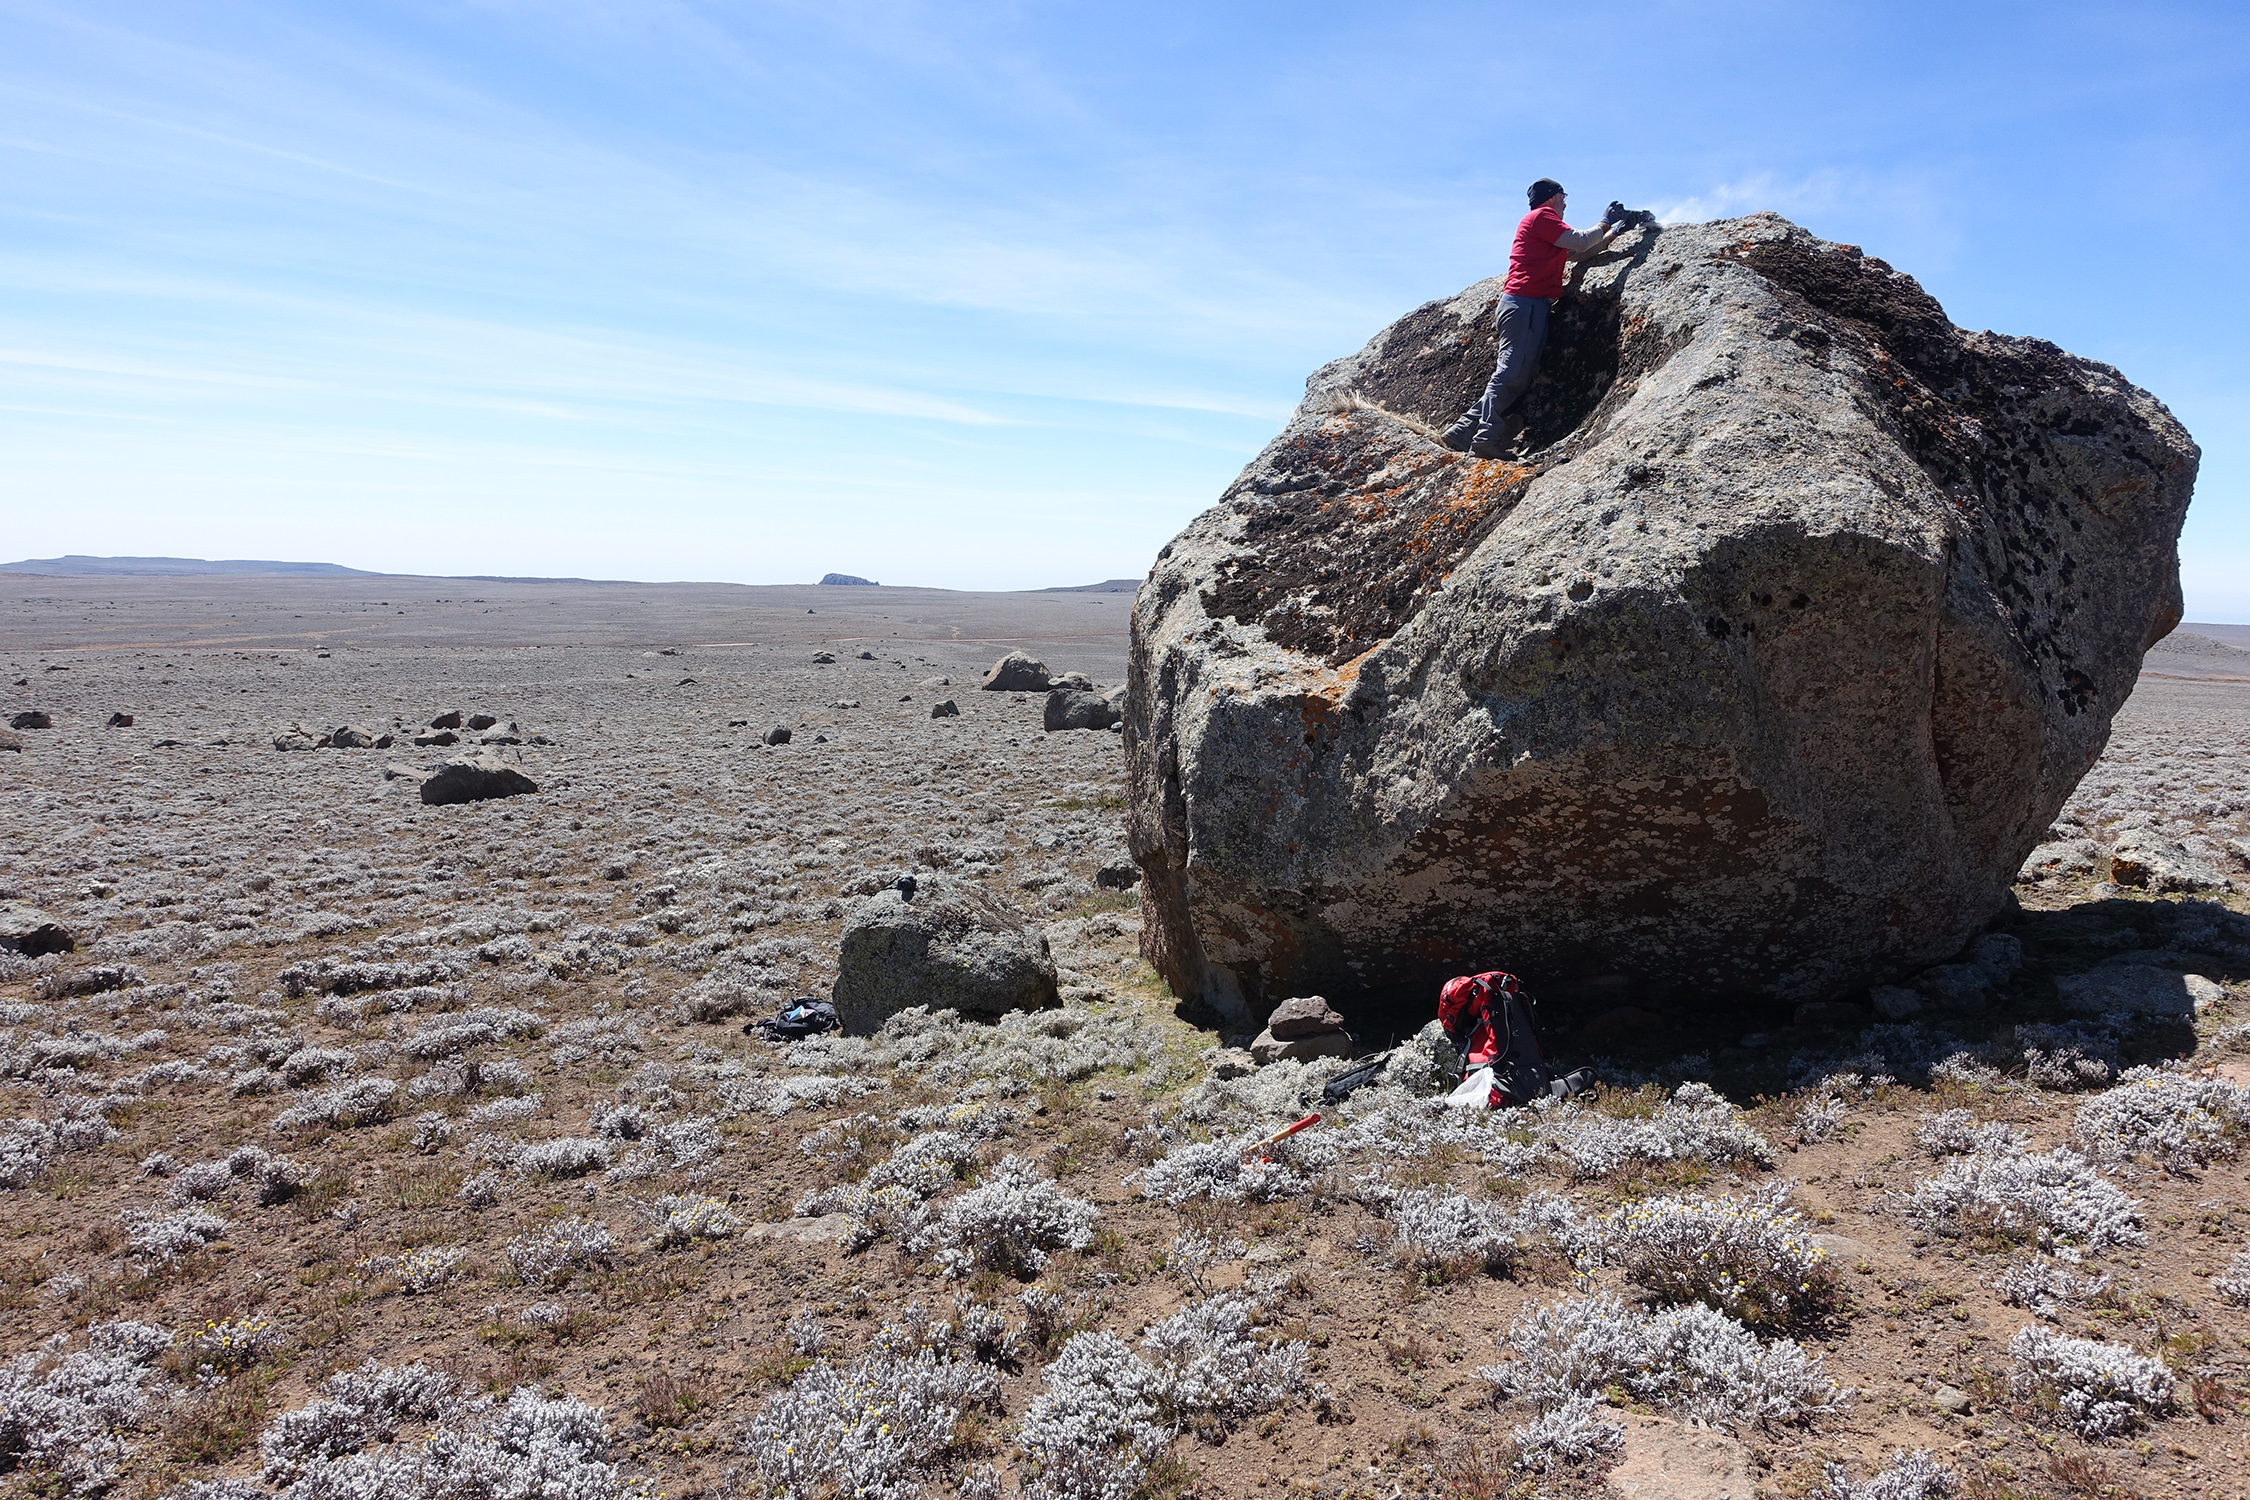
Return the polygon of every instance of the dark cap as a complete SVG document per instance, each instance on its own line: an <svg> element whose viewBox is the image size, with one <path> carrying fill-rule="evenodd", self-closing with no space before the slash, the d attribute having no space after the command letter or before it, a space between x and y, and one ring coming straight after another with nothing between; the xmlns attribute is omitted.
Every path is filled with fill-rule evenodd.
<svg viewBox="0 0 2250 1500"><path fill-rule="evenodd" d="M1565 191L1561 184L1551 179L1541 178L1533 183L1528 190L1529 205L1534 209L1547 200Z"/></svg>

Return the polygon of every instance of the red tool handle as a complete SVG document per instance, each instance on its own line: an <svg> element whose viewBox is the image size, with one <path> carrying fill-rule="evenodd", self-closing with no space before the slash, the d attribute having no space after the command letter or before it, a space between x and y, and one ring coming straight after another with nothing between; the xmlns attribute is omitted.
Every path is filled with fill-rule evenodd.
<svg viewBox="0 0 2250 1500"><path fill-rule="evenodd" d="M1244 1153L1246 1157L1253 1154L1262 1153L1282 1140L1321 1121L1322 1117L1318 1112L1308 1115L1253 1146Z"/></svg>

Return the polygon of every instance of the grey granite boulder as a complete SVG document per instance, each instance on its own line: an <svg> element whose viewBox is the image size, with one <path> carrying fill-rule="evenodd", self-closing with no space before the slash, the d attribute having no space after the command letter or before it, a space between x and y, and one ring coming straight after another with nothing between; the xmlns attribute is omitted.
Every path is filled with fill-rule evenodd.
<svg viewBox="0 0 2250 1500"><path fill-rule="evenodd" d="M2147 827L2124 830L2109 853L2109 879L2116 884L2157 893L2188 892L2231 888L2231 882L2216 869L2193 855L2179 843Z"/></svg>
<svg viewBox="0 0 2250 1500"><path fill-rule="evenodd" d="M1293 997L1281 1002L1268 1017L1267 1029L1277 1040L1290 1041L1320 1034L1342 1031L1345 1025L1343 1016L1334 1009L1325 998L1318 996Z"/></svg>
<svg viewBox="0 0 2250 1500"><path fill-rule="evenodd" d="M1043 714L1044 729L1049 732L1068 730L1106 730L1119 721L1120 713L1106 696L1089 690L1058 688L1048 693Z"/></svg>
<svg viewBox="0 0 2250 1500"><path fill-rule="evenodd" d="M1504 965L1551 1000L1626 978L1638 993L1798 1002L1852 995L1951 955L1986 924L2105 740L2147 649L2181 618L2176 547L2199 451L2161 403L2113 370L2040 341L1958 329L1910 277L1768 214L1709 224L1638 230L1571 273L1512 460L1478 461L1435 442L1488 378L1497 281L1418 309L1310 378L1306 398L1275 441L1160 556L1134 601L1126 721L1132 849L1145 874L1142 949L1177 993L1249 1020L1286 994L1375 995L1423 1007L1444 977Z"/></svg>
<svg viewBox="0 0 2250 1500"><path fill-rule="evenodd" d="M1250 1044L1249 1051L1256 1064L1261 1067L1282 1061L1308 1062L1329 1057L1349 1059L1356 1053L1353 1039L1343 1031L1320 1032L1293 1039L1280 1039L1269 1029L1260 1033Z"/></svg>
<svg viewBox="0 0 2250 1500"><path fill-rule="evenodd" d="M1011 651L997 661L985 674L981 686L982 690L1027 692L1047 690L1051 686L1048 671L1044 663L1022 651Z"/></svg>
<svg viewBox="0 0 2250 1500"><path fill-rule="evenodd" d="M832 998L846 1032L868 1035L899 1010L923 1005L989 1019L1013 1011L1049 1008L1060 1004L1057 971L1043 930L1024 914L976 883L935 872L917 876L910 897L896 889L883 890L864 902L845 922Z"/></svg>
<svg viewBox="0 0 2250 1500"><path fill-rule="evenodd" d="M52 728L51 716L44 711L28 710L14 714L9 721L9 728L16 730L36 729L43 730Z"/></svg>
<svg viewBox="0 0 2250 1500"><path fill-rule="evenodd" d="M70 952L76 948L75 935L58 919L41 909L24 903L9 901L0 903L0 948L26 956Z"/></svg>
<svg viewBox="0 0 2250 1500"><path fill-rule="evenodd" d="M493 751L476 750L446 760L420 782L420 801L430 805L443 805L539 792L538 785L518 768Z"/></svg>
<svg viewBox="0 0 2250 1500"><path fill-rule="evenodd" d="M328 739L329 747L343 749L357 749L374 748L380 736L374 731L347 724L332 731Z"/></svg>
<svg viewBox="0 0 2250 1500"><path fill-rule="evenodd" d="M2053 877L2088 876L2094 874L2103 857L2100 848L2091 838L2074 838L2038 844L2028 855L2019 870L2018 881L2026 883Z"/></svg>
<svg viewBox="0 0 2250 1500"><path fill-rule="evenodd" d="M330 740L326 731L312 729L294 721L276 732L272 739L273 748L279 751L296 751L327 747Z"/></svg>

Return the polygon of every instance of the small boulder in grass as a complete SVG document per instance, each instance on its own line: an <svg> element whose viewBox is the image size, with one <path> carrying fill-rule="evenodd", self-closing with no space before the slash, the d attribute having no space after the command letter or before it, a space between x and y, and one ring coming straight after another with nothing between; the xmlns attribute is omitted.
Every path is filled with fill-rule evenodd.
<svg viewBox="0 0 2250 1500"><path fill-rule="evenodd" d="M126 727L133 727L136 723L134 714L112 713L107 722L107 727L115 728Z"/></svg>
<svg viewBox="0 0 2250 1500"><path fill-rule="evenodd" d="M934 719L941 718L958 717L960 712L957 703L951 699L944 699L933 705L930 712L930 717Z"/></svg>
<svg viewBox="0 0 2250 1500"><path fill-rule="evenodd" d="M1278 1040L1289 1041L1315 1035L1343 1031L1345 1020L1322 996L1305 996L1283 1000L1269 1016L1267 1030Z"/></svg>
<svg viewBox="0 0 2250 1500"><path fill-rule="evenodd" d="M789 744L794 736L791 729L785 726L775 726L767 731L763 738L766 745L773 746Z"/></svg>
<svg viewBox="0 0 2250 1500"><path fill-rule="evenodd" d="M482 731L492 728L499 722L496 716L482 713L468 715L466 722L466 727L471 730Z"/></svg>
<svg viewBox="0 0 2250 1500"><path fill-rule="evenodd" d="M49 729L53 728L51 718L45 711L22 711L10 718L10 728L17 730L38 729Z"/></svg>
<svg viewBox="0 0 2250 1500"><path fill-rule="evenodd" d="M1011 651L1001 658L987 671L981 684L982 690L1019 692L1046 691L1051 685L1048 670L1044 663L1022 651Z"/></svg>
<svg viewBox="0 0 2250 1500"><path fill-rule="evenodd" d="M539 786L520 770L490 751L474 751L445 761L420 784L420 800L426 805L445 805L539 792Z"/></svg>
<svg viewBox="0 0 2250 1500"><path fill-rule="evenodd" d="M1048 694L1043 713L1043 728L1049 732L1072 730L1107 730L1119 721L1118 712L1107 697L1087 690L1058 688Z"/></svg>
<svg viewBox="0 0 2250 1500"><path fill-rule="evenodd" d="M327 747L330 736L324 731L317 731L294 722L277 731L272 740L273 747L278 751L297 751Z"/></svg>
<svg viewBox="0 0 2250 1500"><path fill-rule="evenodd" d="M61 921L43 910L26 903L0 901L0 948L28 957L75 951L75 936Z"/></svg>
<svg viewBox="0 0 2250 1500"><path fill-rule="evenodd" d="M443 730L459 730L462 726L464 717L461 711L455 710L436 715L429 723L428 728Z"/></svg>
<svg viewBox="0 0 2250 1500"><path fill-rule="evenodd" d="M823 650L814 652L811 659L814 664L832 664L837 660L833 652Z"/></svg>
<svg viewBox="0 0 2250 1500"><path fill-rule="evenodd" d="M347 749L360 749L375 748L379 736L372 731L356 726L347 724L336 729L329 736L330 748Z"/></svg>

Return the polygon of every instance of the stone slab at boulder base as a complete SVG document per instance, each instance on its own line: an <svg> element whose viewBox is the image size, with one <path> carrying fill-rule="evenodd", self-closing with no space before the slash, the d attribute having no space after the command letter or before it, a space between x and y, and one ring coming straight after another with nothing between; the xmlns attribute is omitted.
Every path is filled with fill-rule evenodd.
<svg viewBox="0 0 2250 1500"><path fill-rule="evenodd" d="M2081 1014L2098 1015L2119 1012L2161 1017L2192 1018L2223 998L2223 987L2203 975L2179 973L2145 964L2127 962L2104 964L2086 973L2057 978L2056 992L2066 1010Z"/></svg>
<svg viewBox="0 0 2250 1500"><path fill-rule="evenodd" d="M75 951L75 936L59 919L36 907L16 902L0 902L0 948L29 957Z"/></svg>
<svg viewBox="0 0 2250 1500"><path fill-rule="evenodd" d="M1047 667L1044 663L1024 652L1011 651L996 662L985 674L981 686L984 691L1046 692L1051 685Z"/></svg>
<svg viewBox="0 0 2250 1500"><path fill-rule="evenodd" d="M420 800L427 805L443 805L539 792L538 786L523 771L494 752L475 751L446 760L420 783Z"/></svg>
<svg viewBox="0 0 2250 1500"><path fill-rule="evenodd" d="M1134 603L1127 702L1131 847L1144 872L1142 948L1175 990L1240 1020L1309 991L1427 1006L1444 977L1505 966L1551 1000L1629 980L1636 995L1801 1002L1842 997L1950 957L2003 906L2018 870L2100 751L2146 650L2180 619L2176 544L2200 455L2165 406L2111 369L2037 340L1960 330L1910 277L1768 214L1702 225L1637 230L1571 273L1513 462L1451 453L1432 439L1473 401L1490 373L1496 280L1420 308L1315 375L1288 426L1207 511L1164 548Z"/></svg>
<svg viewBox="0 0 2250 1500"><path fill-rule="evenodd" d="M867 1035L900 1010L919 1005L990 1019L1011 1011L1050 1008L1060 1003L1057 972L1044 932L1026 916L977 884L934 873L917 878L910 898L893 888L867 899L846 921L832 998L846 1032Z"/></svg>

